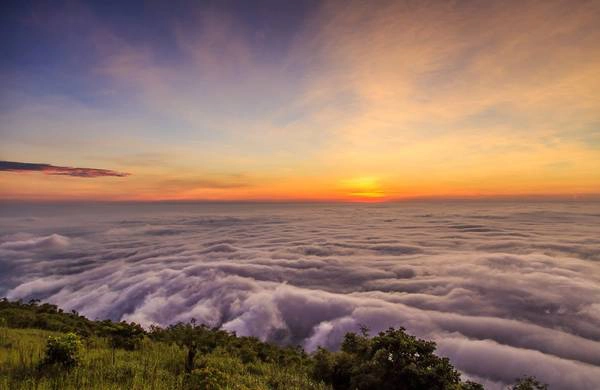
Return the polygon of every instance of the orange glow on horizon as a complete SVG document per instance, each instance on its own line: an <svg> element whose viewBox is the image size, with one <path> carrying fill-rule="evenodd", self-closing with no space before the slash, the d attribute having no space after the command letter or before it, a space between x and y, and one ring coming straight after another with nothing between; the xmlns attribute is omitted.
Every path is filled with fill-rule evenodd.
<svg viewBox="0 0 600 390"><path fill-rule="evenodd" d="M532 197L598 197L600 190L594 191L585 186L557 186L549 191L546 185L533 185L523 190L518 182L514 187L493 185L483 190L484 185L442 186L432 181L428 183L415 181L412 186L399 186L393 181L385 181L374 176L359 176L337 180L317 178L308 178L295 180L291 178L281 181L268 181L260 185L253 184L237 188L207 188L185 189L173 186L169 187L145 178L136 177L134 172L131 176L124 178L87 179L29 174L23 175L8 173L0 173L0 188L7 188L17 185L18 191L3 191L0 195L0 199L8 200L55 201L138 201L142 202L165 201L279 201L283 202L304 201L326 202L331 201L372 203L414 199L457 198ZM131 191L123 190L130 185Z"/></svg>

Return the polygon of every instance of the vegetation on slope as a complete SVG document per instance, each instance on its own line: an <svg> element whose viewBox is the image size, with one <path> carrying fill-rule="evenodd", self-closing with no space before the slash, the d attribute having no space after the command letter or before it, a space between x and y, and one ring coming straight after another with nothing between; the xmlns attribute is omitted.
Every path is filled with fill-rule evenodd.
<svg viewBox="0 0 600 390"><path fill-rule="evenodd" d="M366 329L359 334L346 333L340 352L331 352L321 348L309 356L301 347L284 347L264 342L252 337L239 337L234 334L194 323L177 324L164 328L154 327L147 331L133 323L89 320L75 312L66 313L53 305L32 301L27 304L2 300L0 304L0 388L13 389L330 389L338 390L353 389L441 389L469 390L484 389L480 384L461 380L460 375L447 359L435 355L435 343L419 339L405 333L403 329L390 329L373 337L368 336ZM524 378L511 388L521 390L547 388L533 378Z"/></svg>

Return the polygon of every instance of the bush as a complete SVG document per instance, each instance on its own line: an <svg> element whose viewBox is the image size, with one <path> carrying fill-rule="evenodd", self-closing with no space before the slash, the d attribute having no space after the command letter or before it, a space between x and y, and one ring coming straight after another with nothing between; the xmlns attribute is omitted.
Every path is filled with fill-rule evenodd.
<svg viewBox="0 0 600 390"><path fill-rule="evenodd" d="M110 321L102 321L99 333L109 338L109 343L112 348L119 348L127 350L134 350L139 348L144 337L145 333L144 329L139 325L134 323L121 322L117 323Z"/></svg>
<svg viewBox="0 0 600 390"><path fill-rule="evenodd" d="M73 333L68 333L64 335L55 337L50 335L46 347L45 356L42 362L43 365L52 365L57 364L69 368L80 364L82 344L79 336Z"/></svg>
<svg viewBox="0 0 600 390"><path fill-rule="evenodd" d="M372 338L368 337L365 329L362 334L346 333L340 352L332 353L320 348L313 357L315 362L313 372L315 379L330 383L334 390L361 389L367 390L374 389L382 390L435 389L444 390L466 388L460 379L460 375L450 363L448 359L439 357L434 354L436 346L434 342L422 340L408 334L402 328L387 330Z"/></svg>

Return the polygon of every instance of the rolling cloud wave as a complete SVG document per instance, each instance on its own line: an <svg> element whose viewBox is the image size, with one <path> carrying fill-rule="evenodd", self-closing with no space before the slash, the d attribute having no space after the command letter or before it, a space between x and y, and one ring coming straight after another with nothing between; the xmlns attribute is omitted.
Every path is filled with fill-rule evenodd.
<svg viewBox="0 0 600 390"><path fill-rule="evenodd" d="M448 356L461 371L495 390L522 374L534 374L557 389L593 389L600 379L600 211L598 204L481 204L452 204L368 205L217 205L105 206L77 213L77 221L59 216L64 210L29 212L13 210L0 220L0 294L13 299L41 298L93 317L163 325L192 318L242 334L282 343L297 343L312 351L319 345L336 349L344 333L365 324L374 332L393 326L402 326L420 337L435 339L441 355Z"/></svg>

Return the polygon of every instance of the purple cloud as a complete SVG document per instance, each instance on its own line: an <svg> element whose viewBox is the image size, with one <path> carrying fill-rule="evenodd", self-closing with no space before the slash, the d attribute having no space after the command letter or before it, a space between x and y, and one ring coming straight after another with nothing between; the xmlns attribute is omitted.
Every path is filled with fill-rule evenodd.
<svg viewBox="0 0 600 390"><path fill-rule="evenodd" d="M119 177L124 177L130 175L129 173L120 172L104 169L71 167L57 166L49 164L37 163L29 163L5 161L0 161L0 171L15 172L15 173L28 172L41 172L48 175L58 175L78 177L91 178L108 176Z"/></svg>

